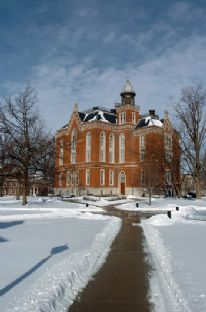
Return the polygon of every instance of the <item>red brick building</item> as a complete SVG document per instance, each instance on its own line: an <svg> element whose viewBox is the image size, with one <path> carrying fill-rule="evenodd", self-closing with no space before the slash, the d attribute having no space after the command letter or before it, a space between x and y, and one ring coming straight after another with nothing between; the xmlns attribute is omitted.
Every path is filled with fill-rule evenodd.
<svg viewBox="0 0 206 312"><path fill-rule="evenodd" d="M178 184L179 178L179 149L178 136L177 132L173 129L166 111L163 119L159 119L159 116L155 114L155 110L149 110L148 114L140 115L139 107L135 105L135 92L130 82L127 80L121 93L121 103L116 104L113 109L107 109L97 106L80 113L76 103L69 123L58 131L56 137L55 193L81 195L85 194L104 195L128 194L137 195L142 195L147 193L148 189L152 186L153 190L163 193L165 192L171 195Z"/></svg>

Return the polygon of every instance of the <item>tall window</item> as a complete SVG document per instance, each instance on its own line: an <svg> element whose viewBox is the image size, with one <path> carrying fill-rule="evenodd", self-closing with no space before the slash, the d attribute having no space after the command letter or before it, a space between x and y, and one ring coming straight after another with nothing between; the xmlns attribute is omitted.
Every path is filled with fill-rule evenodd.
<svg viewBox="0 0 206 312"><path fill-rule="evenodd" d="M140 160L142 160L142 162L145 158L145 139L144 135L141 135L140 138Z"/></svg>
<svg viewBox="0 0 206 312"><path fill-rule="evenodd" d="M110 185L114 185L114 172L115 171L111 170L109 172L109 183Z"/></svg>
<svg viewBox="0 0 206 312"><path fill-rule="evenodd" d="M71 171L71 178L70 182L71 180L71 185L76 186L74 187L78 186L79 182L79 171L77 170L73 170L75 171Z"/></svg>
<svg viewBox="0 0 206 312"><path fill-rule="evenodd" d="M63 140L60 141L59 156L59 165L63 165L64 150L64 145L63 147L64 143L63 145Z"/></svg>
<svg viewBox="0 0 206 312"><path fill-rule="evenodd" d="M71 185L71 171L69 171L71 170L67 171L66 183L66 187L67 186Z"/></svg>
<svg viewBox="0 0 206 312"><path fill-rule="evenodd" d="M79 170L75 171L75 186L78 186L79 184L79 171L77 171Z"/></svg>
<svg viewBox="0 0 206 312"><path fill-rule="evenodd" d="M141 171L141 185L144 186L145 184L145 172L143 168Z"/></svg>
<svg viewBox="0 0 206 312"><path fill-rule="evenodd" d="M119 122L121 124L127 123L126 122L126 112L122 112L121 111L119 119L120 117Z"/></svg>
<svg viewBox="0 0 206 312"><path fill-rule="evenodd" d="M165 184L169 186L170 185L172 184L172 180L171 171L166 169L165 172Z"/></svg>
<svg viewBox="0 0 206 312"><path fill-rule="evenodd" d="M86 136L86 162L90 162L91 160L91 133L87 133Z"/></svg>
<svg viewBox="0 0 206 312"><path fill-rule="evenodd" d="M121 134L119 138L119 161L122 162L120 163L125 162L125 138L124 134Z"/></svg>
<svg viewBox="0 0 206 312"><path fill-rule="evenodd" d="M136 113L134 112L132 112L132 124L135 125L136 123Z"/></svg>
<svg viewBox="0 0 206 312"><path fill-rule="evenodd" d="M102 169L100 171L100 185L104 185L105 183L105 171L106 170Z"/></svg>
<svg viewBox="0 0 206 312"><path fill-rule="evenodd" d="M86 169L86 185L90 185L90 169Z"/></svg>
<svg viewBox="0 0 206 312"><path fill-rule="evenodd" d="M166 161L170 162L172 159L172 136L169 134L165 134L164 138L164 142L165 156Z"/></svg>
<svg viewBox="0 0 206 312"><path fill-rule="evenodd" d="M59 182L59 186L61 189L62 185L62 173L60 171L59 176L59 180L58 178Z"/></svg>
<svg viewBox="0 0 206 312"><path fill-rule="evenodd" d="M109 137L109 161L110 163L114 163L115 159L115 142L114 135L112 132Z"/></svg>
<svg viewBox="0 0 206 312"><path fill-rule="evenodd" d="M102 132L100 136L100 160L101 162L105 162L106 148L106 137L104 132Z"/></svg>
<svg viewBox="0 0 206 312"><path fill-rule="evenodd" d="M76 163L76 154L77 138L77 133L75 129L72 130L71 139L71 163L74 164Z"/></svg>

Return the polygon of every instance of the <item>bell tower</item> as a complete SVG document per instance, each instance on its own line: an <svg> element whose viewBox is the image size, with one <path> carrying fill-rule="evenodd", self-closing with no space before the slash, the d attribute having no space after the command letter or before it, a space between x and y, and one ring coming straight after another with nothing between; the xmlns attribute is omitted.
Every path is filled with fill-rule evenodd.
<svg viewBox="0 0 206 312"><path fill-rule="evenodd" d="M135 96L136 94L130 81L128 80L127 79L123 87L122 91L120 95L121 95L121 106L130 105L135 106Z"/></svg>

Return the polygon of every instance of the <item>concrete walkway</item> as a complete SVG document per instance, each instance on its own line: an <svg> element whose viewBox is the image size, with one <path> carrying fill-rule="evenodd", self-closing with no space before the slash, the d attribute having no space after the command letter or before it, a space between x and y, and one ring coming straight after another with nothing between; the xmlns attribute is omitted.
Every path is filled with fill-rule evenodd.
<svg viewBox="0 0 206 312"><path fill-rule="evenodd" d="M145 259L146 254L145 254L143 246L144 239L142 229L137 225L140 221L140 217L135 213L120 211L111 207L107 209L108 213L122 218L122 228L111 246L111 250L107 258L105 263L102 267L88 284L69 309L69 312L144 312L151 311L151 306L148 300L148 277L150 268Z"/></svg>

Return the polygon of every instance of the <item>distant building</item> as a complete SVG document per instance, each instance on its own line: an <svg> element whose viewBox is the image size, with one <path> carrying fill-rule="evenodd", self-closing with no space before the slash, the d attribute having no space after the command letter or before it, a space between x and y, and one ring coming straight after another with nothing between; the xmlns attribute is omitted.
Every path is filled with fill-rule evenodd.
<svg viewBox="0 0 206 312"><path fill-rule="evenodd" d="M12 178L6 178L3 185L3 195L9 195L16 196L18 192L19 185L18 181L14 178L10 177Z"/></svg>
<svg viewBox="0 0 206 312"><path fill-rule="evenodd" d="M107 109L97 106L82 112L78 111L77 103L75 106L71 117L69 123L57 131L56 138L55 190L56 193L81 195L85 194L104 195L128 194L141 196L147 193L148 186L150 182L148 182L148 174L154 173L152 178L149 181L152 181L154 188L160 192L168 195L172 195L175 188L175 183L179 184L179 140L177 132L173 128L166 111L164 119L160 119L153 109L144 115L140 115L139 107L135 105L135 98L136 94L130 81L127 80L121 92L121 103L117 104L111 109Z"/></svg>
<svg viewBox="0 0 206 312"><path fill-rule="evenodd" d="M28 195L35 196L47 196L47 195L52 193L52 188L51 184L47 181L43 180L41 177L38 176L32 177L30 183L29 182L30 190L28 190ZM3 195L17 196L17 195L21 196L22 194L22 187L20 183L19 183L17 179L10 177L6 177L3 186Z"/></svg>

